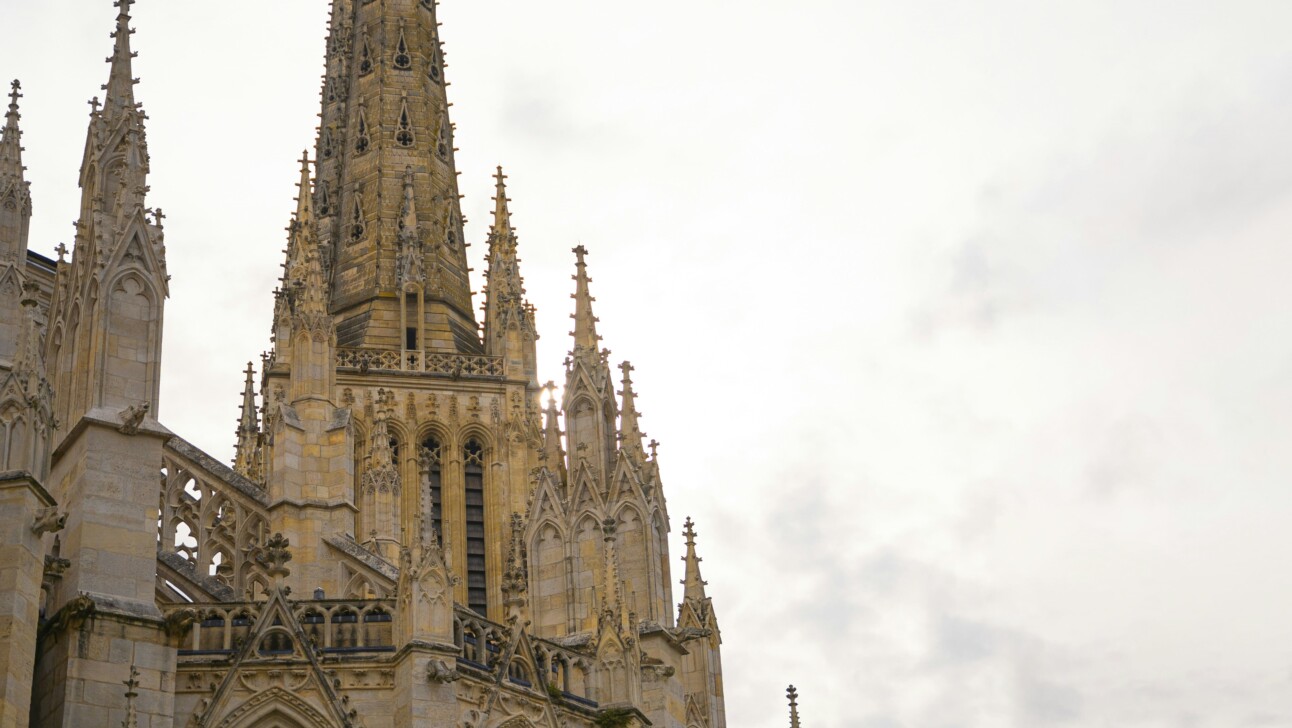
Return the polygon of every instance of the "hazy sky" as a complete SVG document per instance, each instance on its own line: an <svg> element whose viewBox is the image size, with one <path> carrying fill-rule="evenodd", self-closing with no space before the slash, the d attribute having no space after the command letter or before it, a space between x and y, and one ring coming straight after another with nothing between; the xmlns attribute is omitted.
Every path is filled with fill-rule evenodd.
<svg viewBox="0 0 1292 728"><path fill-rule="evenodd" d="M723 631L728 717L733 728L786 726L784 685L798 684L805 728L1292 727L1292 335L1292 136L1292 2L1115 1L659 0L655 2L443 0L458 159L480 289L493 165L506 166L530 299L539 307L541 377L561 378L575 243L586 244L605 346L634 362L645 430L658 440L677 553L681 519L691 514ZM161 420L221 459L230 457L244 363L265 349L301 148L313 147L327 5L324 0L142 1L135 7L138 95L150 115L151 204L165 208L172 297L167 306ZM113 10L108 0L0 0L0 76L22 78L26 156L35 203L31 248L46 254L71 238L88 100L106 80Z"/></svg>

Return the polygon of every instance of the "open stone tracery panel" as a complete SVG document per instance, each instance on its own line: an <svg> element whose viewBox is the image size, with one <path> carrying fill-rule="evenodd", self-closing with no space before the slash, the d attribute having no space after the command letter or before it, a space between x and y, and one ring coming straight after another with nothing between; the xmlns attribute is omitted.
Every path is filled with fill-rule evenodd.
<svg viewBox="0 0 1292 728"><path fill-rule="evenodd" d="M263 505L245 485L241 488L231 484L229 476L240 477L219 464L188 457L168 445L163 457L159 550L174 553L190 563L196 576L213 578L233 590L234 595L257 599L266 591L268 581L253 557L256 550L268 538L268 524ZM221 468L229 472L215 472Z"/></svg>

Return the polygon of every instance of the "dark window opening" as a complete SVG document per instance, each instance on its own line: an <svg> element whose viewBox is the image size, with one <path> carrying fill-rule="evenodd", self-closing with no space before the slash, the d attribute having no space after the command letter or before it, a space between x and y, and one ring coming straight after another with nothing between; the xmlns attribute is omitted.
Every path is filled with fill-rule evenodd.
<svg viewBox="0 0 1292 728"><path fill-rule="evenodd" d="M468 606L479 614L486 615L488 603L486 573L485 511L483 448L476 440L470 440L464 448L464 464L466 527L466 546Z"/></svg>

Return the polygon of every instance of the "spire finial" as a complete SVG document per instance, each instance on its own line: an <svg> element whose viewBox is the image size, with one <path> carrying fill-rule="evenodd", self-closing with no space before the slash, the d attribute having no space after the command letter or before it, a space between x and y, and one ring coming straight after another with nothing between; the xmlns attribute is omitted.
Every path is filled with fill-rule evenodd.
<svg viewBox="0 0 1292 728"><path fill-rule="evenodd" d="M11 90L9 96L9 100L8 111L6 117L7 121L6 128L17 129L17 122L20 118L18 100L23 97L21 93L21 85L20 80L16 79L11 82Z"/></svg>
<svg viewBox="0 0 1292 728"><path fill-rule="evenodd" d="M132 88L137 81L132 75L132 59L138 55L131 50L130 37L134 32L130 27L131 16L130 9L135 0L116 0L115 4L119 9L115 31L110 35L115 41L113 55L107 59L111 66L109 81L103 88L107 91L104 103L105 111L110 112L117 110L133 113L136 107Z"/></svg>
<svg viewBox="0 0 1292 728"><path fill-rule="evenodd" d="M791 684L787 690L787 696L789 701L790 711L790 722L791 728L800 728L799 717L797 707L797 701L798 695L796 687Z"/></svg>

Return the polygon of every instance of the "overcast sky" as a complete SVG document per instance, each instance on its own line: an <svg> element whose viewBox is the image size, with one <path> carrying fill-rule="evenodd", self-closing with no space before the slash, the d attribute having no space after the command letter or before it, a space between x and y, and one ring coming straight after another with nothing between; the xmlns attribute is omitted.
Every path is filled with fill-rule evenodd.
<svg viewBox="0 0 1292 728"><path fill-rule="evenodd" d="M568 340L573 245L586 244L605 346L633 363L645 430L657 438L675 534L691 514L723 631L728 721L735 728L786 726L785 684L798 684L805 728L1046 728L1050 726L1234 728L1292 726L1292 420L1292 247L1292 2L1265 2L740 0L593 1L445 0L441 13L477 289L481 288L493 165L506 166L530 299L539 307L541 377L559 379ZM219 458L230 458L244 363L265 349L301 148L313 147L327 5L323 0L142 1L135 7L138 95L150 115L151 205L164 207L172 288L167 310L161 421ZM88 100L106 80L113 10L108 0L0 0L0 76L24 81L23 129L35 209L30 246L45 255L71 238Z"/></svg>

